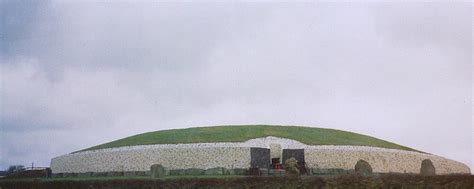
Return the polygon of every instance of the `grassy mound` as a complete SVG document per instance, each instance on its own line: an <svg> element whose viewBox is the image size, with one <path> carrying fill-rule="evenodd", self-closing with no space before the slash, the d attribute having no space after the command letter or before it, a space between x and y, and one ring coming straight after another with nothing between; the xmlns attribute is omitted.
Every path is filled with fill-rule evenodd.
<svg viewBox="0 0 474 189"><path fill-rule="evenodd" d="M145 133L128 137L82 150L82 151L127 146L157 144L199 143L226 142L242 142L251 139L269 136L272 136L296 140L309 145L344 145L367 146L416 151L410 148L386 141L372 137L355 133L340 130L319 128L294 126L249 125L242 125L238 126L227 126L201 127L182 129L165 130Z"/></svg>

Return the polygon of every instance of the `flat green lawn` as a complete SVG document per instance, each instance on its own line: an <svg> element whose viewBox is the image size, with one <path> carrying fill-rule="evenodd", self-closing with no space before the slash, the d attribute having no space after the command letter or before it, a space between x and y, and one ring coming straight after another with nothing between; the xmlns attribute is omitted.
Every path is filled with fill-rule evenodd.
<svg viewBox="0 0 474 189"><path fill-rule="evenodd" d="M178 129L158 131L145 133L117 140L82 150L80 151L136 145L161 144L196 143L227 142L242 142L251 139L269 136L281 137L296 140L309 145L345 145L368 146L415 151L417 150L372 137L351 132L332 129L319 128L295 126L250 125L239 125L235 126L225 126L203 127L199 127L183 129Z"/></svg>

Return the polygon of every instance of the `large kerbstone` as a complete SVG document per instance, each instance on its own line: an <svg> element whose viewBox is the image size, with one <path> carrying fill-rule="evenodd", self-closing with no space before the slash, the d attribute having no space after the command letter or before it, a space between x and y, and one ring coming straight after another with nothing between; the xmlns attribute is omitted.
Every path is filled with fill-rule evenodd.
<svg viewBox="0 0 474 189"><path fill-rule="evenodd" d="M91 176L94 177L106 177L107 176L107 172L92 172Z"/></svg>
<svg viewBox="0 0 474 189"><path fill-rule="evenodd" d="M225 168L221 167L217 167L217 168L206 169L204 172L205 175L223 175L225 171Z"/></svg>
<svg viewBox="0 0 474 189"><path fill-rule="evenodd" d="M169 173L171 175L186 175L186 170L184 169L173 169L175 170L170 170Z"/></svg>
<svg viewBox="0 0 474 189"><path fill-rule="evenodd" d="M139 176L137 171L125 171L127 172L123 172L123 176L128 177L134 177Z"/></svg>
<svg viewBox="0 0 474 189"><path fill-rule="evenodd" d="M159 164L156 164L152 165L150 169L151 169L151 174L152 178L156 178L166 176L168 172L167 172L166 168Z"/></svg>
<svg viewBox="0 0 474 189"><path fill-rule="evenodd" d="M78 173L64 173L64 177L78 177Z"/></svg>
<svg viewBox="0 0 474 189"><path fill-rule="evenodd" d="M78 177L91 177L92 175L92 173L90 172L86 172L84 173L78 173Z"/></svg>
<svg viewBox="0 0 474 189"><path fill-rule="evenodd" d="M247 169L235 168L237 169L227 169L225 173L227 175L247 175L249 174L249 170Z"/></svg>
<svg viewBox="0 0 474 189"><path fill-rule="evenodd" d="M368 162L363 160L360 160L356 163L355 168L355 172L359 174L366 175L371 175L372 173L372 168Z"/></svg>
<svg viewBox="0 0 474 189"><path fill-rule="evenodd" d="M422 161L420 172L421 175L428 176L436 175L435 167L434 166L431 160L427 159L426 159Z"/></svg>
<svg viewBox="0 0 474 189"><path fill-rule="evenodd" d="M106 175L109 177L113 177L124 176L124 172L116 171L112 171L114 172L106 172Z"/></svg>
<svg viewBox="0 0 474 189"><path fill-rule="evenodd" d="M150 176L148 172L149 171L136 171L135 174L136 172L136 176ZM167 175L169 175L169 171L167 169Z"/></svg>
<svg viewBox="0 0 474 189"><path fill-rule="evenodd" d="M298 161L295 158L291 157L285 161L285 165L284 165L287 177L288 176L294 178L298 177L298 176L300 173L299 168L298 170L297 165Z"/></svg>
<svg viewBox="0 0 474 189"><path fill-rule="evenodd" d="M204 169L190 168L191 169L186 169L186 175L203 175L204 173Z"/></svg>
<svg viewBox="0 0 474 189"><path fill-rule="evenodd" d="M347 171L343 169L334 168L330 169L313 168L311 171L312 171L312 174L317 175L336 175L345 174L349 171Z"/></svg>

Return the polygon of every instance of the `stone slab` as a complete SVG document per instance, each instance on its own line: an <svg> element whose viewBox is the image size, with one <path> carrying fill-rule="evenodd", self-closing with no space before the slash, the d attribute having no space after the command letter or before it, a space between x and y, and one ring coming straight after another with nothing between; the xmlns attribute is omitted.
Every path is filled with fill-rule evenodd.
<svg viewBox="0 0 474 189"><path fill-rule="evenodd" d="M269 168L270 164L271 164L270 149L264 148L250 148L251 152L251 167L254 168Z"/></svg>
<svg viewBox="0 0 474 189"><path fill-rule="evenodd" d="M282 162L285 163L287 159L293 157L300 163L305 162L305 158L304 149L283 149L282 154Z"/></svg>

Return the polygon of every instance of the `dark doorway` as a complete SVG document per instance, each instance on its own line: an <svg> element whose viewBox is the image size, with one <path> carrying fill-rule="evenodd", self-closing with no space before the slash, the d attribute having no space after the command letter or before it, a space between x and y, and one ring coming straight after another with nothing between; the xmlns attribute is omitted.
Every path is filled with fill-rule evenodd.
<svg viewBox="0 0 474 189"><path fill-rule="evenodd" d="M271 161L271 168L274 169L283 169L283 166L280 162L280 158L272 158Z"/></svg>
<svg viewBox="0 0 474 189"><path fill-rule="evenodd" d="M262 148L251 148L251 167L254 168L269 168L270 164L271 164L270 153L270 149Z"/></svg>

